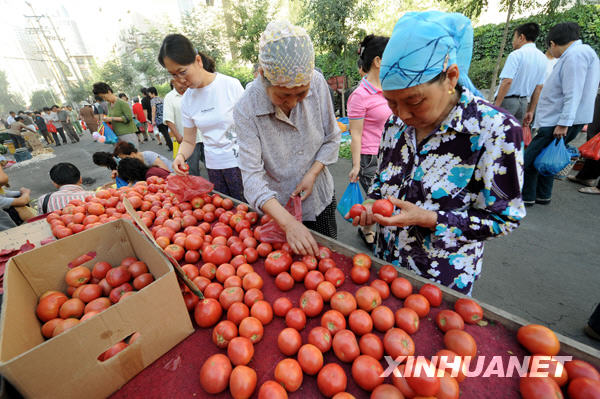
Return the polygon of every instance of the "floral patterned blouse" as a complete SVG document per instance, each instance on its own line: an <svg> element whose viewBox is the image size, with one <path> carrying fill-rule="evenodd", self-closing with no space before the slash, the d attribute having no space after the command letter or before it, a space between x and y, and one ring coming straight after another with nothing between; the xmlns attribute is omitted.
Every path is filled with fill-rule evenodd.
<svg viewBox="0 0 600 399"><path fill-rule="evenodd" d="M407 268L422 276L469 295L474 283L481 271L484 246L484 240L510 232L518 226L525 213L521 192L523 181L523 143L521 126L514 118L463 88L459 102L451 111L439 128L417 144L415 129L392 115L386 124L379 151L378 170L368 196L375 199L391 196L413 203L425 209L437 212L438 216L435 231L418 226L399 227L378 225L375 255L395 265Z"/></svg>

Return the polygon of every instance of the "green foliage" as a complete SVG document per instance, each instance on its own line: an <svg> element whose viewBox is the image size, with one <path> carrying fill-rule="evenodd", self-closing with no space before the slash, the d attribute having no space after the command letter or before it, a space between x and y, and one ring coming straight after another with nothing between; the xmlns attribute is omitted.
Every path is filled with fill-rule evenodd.
<svg viewBox="0 0 600 399"><path fill-rule="evenodd" d="M78 104L83 101L89 101L93 99L92 86L91 82L86 82L76 86L69 87L67 95L67 102L74 104Z"/></svg>
<svg viewBox="0 0 600 399"><path fill-rule="evenodd" d="M232 38L238 48L237 49L241 59L245 60L252 63L256 63L258 59L258 45L261 34L263 33L269 21L271 21L273 16L273 11L277 7L272 7L269 0L243 0L235 3L228 12L232 26Z"/></svg>
<svg viewBox="0 0 600 399"><path fill-rule="evenodd" d="M340 158L349 159L351 160L352 158L351 145L350 141L340 144L339 155Z"/></svg>
<svg viewBox="0 0 600 399"><path fill-rule="evenodd" d="M473 60L471 63L468 75L476 87L482 89L490 87L493 73L496 63L496 59L492 57L477 60ZM506 56L502 60L501 68L503 66L506 59Z"/></svg>
<svg viewBox="0 0 600 399"><path fill-rule="evenodd" d="M224 44L226 43L225 28L222 17L216 7L212 7L200 5L195 7L191 13L188 13L182 17L180 27L176 28L192 42L198 50L212 57L217 61L223 60L226 50ZM169 33L176 33L174 31Z"/></svg>
<svg viewBox="0 0 600 399"><path fill-rule="evenodd" d="M164 82L166 83L158 84L155 86L157 90L158 94L159 97L164 98L166 94L170 92L172 90L170 86L170 82Z"/></svg>
<svg viewBox="0 0 600 399"><path fill-rule="evenodd" d="M353 0L305 0L305 11L303 21L304 25L309 27L309 31L312 38L318 51L326 53L330 52L336 55L340 55L345 52L355 50L357 44L366 34L364 30L360 27L363 21L368 20L372 13L372 3L367 1Z"/></svg>
<svg viewBox="0 0 600 399"><path fill-rule="evenodd" d="M21 96L10 91L9 86L8 80L4 71L0 70L0 114L5 115L10 111L24 110L26 107L24 106L25 102Z"/></svg>
<svg viewBox="0 0 600 399"><path fill-rule="evenodd" d="M239 80L244 88L250 81L254 80L253 71L250 67L229 61L230 62L223 62L216 65L216 68L218 72L235 78Z"/></svg>
<svg viewBox="0 0 600 399"><path fill-rule="evenodd" d="M38 90L34 91L31 95L30 102L30 110L41 110L45 107L48 107L57 102L56 97L52 91L48 89L44 90Z"/></svg>
<svg viewBox="0 0 600 399"><path fill-rule="evenodd" d="M360 80L360 77L357 66L358 55L354 52L346 53L346 52L340 55L333 53L317 54L315 58L315 64L323 73L326 79L336 76L340 76L345 75L348 80L348 86L351 87Z"/></svg>

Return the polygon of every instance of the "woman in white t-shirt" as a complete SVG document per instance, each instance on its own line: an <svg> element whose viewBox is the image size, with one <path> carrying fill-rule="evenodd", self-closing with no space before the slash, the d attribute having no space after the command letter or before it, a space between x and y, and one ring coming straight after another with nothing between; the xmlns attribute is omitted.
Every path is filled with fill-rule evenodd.
<svg viewBox="0 0 600 399"><path fill-rule="evenodd" d="M173 163L173 171L178 174L187 173L180 168L194 151L197 130L201 131L204 143L205 161L209 179L215 186L215 190L243 201L243 187L241 174L238 164L238 152L237 137L232 128L233 121L232 110L244 91L240 82L236 79L222 74L209 72L204 67L202 55L197 52L190 41L183 35L171 34L164 39L159 54L158 60L175 79L188 87L182 99L181 108L184 130L184 137Z"/></svg>

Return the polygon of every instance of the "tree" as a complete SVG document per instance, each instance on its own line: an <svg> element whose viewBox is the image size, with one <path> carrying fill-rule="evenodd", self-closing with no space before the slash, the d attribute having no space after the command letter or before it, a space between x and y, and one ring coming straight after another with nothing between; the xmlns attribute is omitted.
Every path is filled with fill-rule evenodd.
<svg viewBox="0 0 600 399"><path fill-rule="evenodd" d="M49 88L44 90L38 90L34 91L31 95L30 104L31 102L30 109L33 110L41 110L45 107L49 107L57 102L55 94Z"/></svg>
<svg viewBox="0 0 600 399"><path fill-rule="evenodd" d="M269 0L241 0L223 12L229 14L230 22L232 26L232 38L236 48L236 53L244 60L254 63L258 61L258 45L260 37L273 15L273 10L279 7L272 7Z"/></svg>
<svg viewBox="0 0 600 399"><path fill-rule="evenodd" d="M187 13L182 17L180 30L196 47L200 51L219 61L223 59L226 52L225 48L226 38L224 34L225 30L225 26L219 11L215 7L199 5L191 13Z"/></svg>
<svg viewBox="0 0 600 399"><path fill-rule="evenodd" d="M76 86L71 86L68 90L67 97L67 101L73 104L78 104L84 101L89 101L93 98L92 87L92 82L87 81Z"/></svg>
<svg viewBox="0 0 600 399"><path fill-rule="evenodd" d="M9 87L9 83L5 72L0 69L0 113L5 114L11 111L16 111L25 109L25 102L21 96L10 91Z"/></svg>

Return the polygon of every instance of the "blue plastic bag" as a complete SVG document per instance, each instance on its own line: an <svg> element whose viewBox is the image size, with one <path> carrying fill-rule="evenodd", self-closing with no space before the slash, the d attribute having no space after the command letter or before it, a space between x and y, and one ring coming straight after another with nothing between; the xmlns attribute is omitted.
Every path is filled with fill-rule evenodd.
<svg viewBox="0 0 600 399"><path fill-rule="evenodd" d="M117 143L118 139L118 138L110 126L103 122L104 129L105 143L108 144L113 144Z"/></svg>
<svg viewBox="0 0 600 399"><path fill-rule="evenodd" d="M363 197L359 186L357 182L351 182L346 189L339 202L337 206L337 209L343 217L348 213L353 205L363 203ZM350 218L347 222L353 222Z"/></svg>
<svg viewBox="0 0 600 399"><path fill-rule="evenodd" d="M538 172L544 176L553 176L557 174L569 164L571 160L571 154L566 148L563 137L559 139L556 139L552 142L544 149L541 152L534 161L534 166L538 171Z"/></svg>

